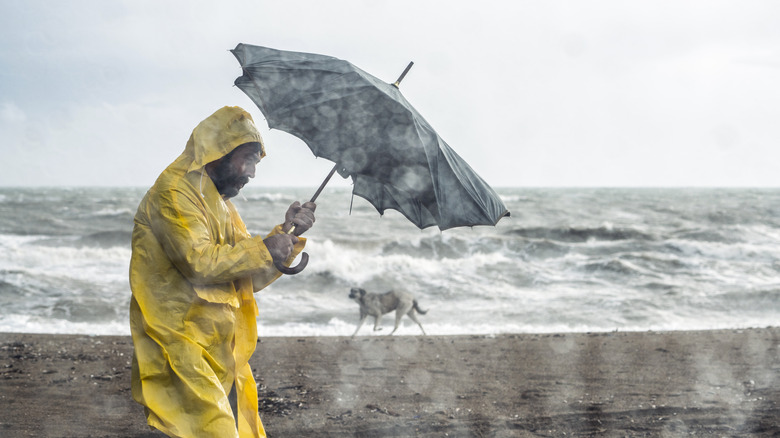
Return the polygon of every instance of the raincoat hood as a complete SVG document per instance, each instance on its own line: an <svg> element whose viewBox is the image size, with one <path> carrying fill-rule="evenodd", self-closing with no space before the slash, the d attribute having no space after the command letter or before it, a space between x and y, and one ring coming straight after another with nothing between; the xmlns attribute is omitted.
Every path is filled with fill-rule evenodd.
<svg viewBox="0 0 780 438"><path fill-rule="evenodd" d="M183 167L186 172L190 172L201 169L207 164L223 157L239 146L246 143L255 142L261 145L260 156L265 157L264 143L256 127L250 114L242 108L226 106L218 110L198 124L192 133L181 156L176 160L176 164Z"/></svg>

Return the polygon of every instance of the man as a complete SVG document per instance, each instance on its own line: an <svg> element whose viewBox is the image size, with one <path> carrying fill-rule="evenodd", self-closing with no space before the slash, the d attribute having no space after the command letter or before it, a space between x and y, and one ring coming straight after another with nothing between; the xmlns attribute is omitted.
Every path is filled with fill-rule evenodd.
<svg viewBox="0 0 780 438"><path fill-rule="evenodd" d="M130 268L131 303L130 322L134 346L132 373L132 397L145 407L148 424L172 437L264 437L265 433L258 412L258 396L249 361L257 342L256 319L258 312L253 294L276 280L281 274L274 266L274 260L289 265L303 249L305 239L296 237L313 226L316 205L293 203L285 214L285 222L275 227L267 237L251 237L234 206L230 201L255 174L255 166L265 154L263 142L249 114L239 107L224 107L200 123L193 131L184 151L159 177L140 203L134 222ZM294 226L294 234L286 234Z"/></svg>

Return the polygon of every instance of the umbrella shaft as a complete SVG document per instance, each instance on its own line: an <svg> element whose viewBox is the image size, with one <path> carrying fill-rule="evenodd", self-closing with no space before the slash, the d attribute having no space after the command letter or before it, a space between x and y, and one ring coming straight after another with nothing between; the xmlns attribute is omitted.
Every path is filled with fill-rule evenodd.
<svg viewBox="0 0 780 438"><path fill-rule="evenodd" d="M336 164L331 170L319 187L309 202L315 202L317 198L338 168L338 164ZM295 226L294 224L286 234L292 234L295 230Z"/></svg>
<svg viewBox="0 0 780 438"><path fill-rule="evenodd" d="M324 188L336 171L338 167L337 163L331 170L329 174L326 177L310 200L310 202L315 202L318 197Z"/></svg>

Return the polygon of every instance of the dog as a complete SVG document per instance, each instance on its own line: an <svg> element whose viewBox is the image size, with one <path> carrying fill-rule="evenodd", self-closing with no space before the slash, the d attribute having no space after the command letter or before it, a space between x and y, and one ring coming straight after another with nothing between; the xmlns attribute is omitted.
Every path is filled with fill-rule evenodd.
<svg viewBox="0 0 780 438"><path fill-rule="evenodd" d="M390 291L382 294L372 293L367 293L364 289L358 288L352 288L348 297L358 303L360 307L360 319L356 330L352 335L354 338L369 315L374 317L374 331L382 330L379 326L379 322L383 314L391 312L395 309L395 325L391 335L398 329L401 320L404 314L408 315L421 329L424 335L426 335L422 325L415 315L415 311L420 314L426 314L428 310L423 310L419 307L417 302L410 293L401 291Z"/></svg>

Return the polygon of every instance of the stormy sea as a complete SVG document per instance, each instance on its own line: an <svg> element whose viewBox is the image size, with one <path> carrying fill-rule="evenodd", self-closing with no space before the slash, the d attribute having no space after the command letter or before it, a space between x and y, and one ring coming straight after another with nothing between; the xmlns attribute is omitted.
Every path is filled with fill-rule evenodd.
<svg viewBox="0 0 780 438"><path fill-rule="evenodd" d="M260 308L258 323L260 336L350 336L358 319L358 305L347 298L351 287L361 287L373 293L399 288L413 293L427 314L419 318L429 335L670 330L763 327L780 322L780 189L697 189L497 188L512 215L493 227L419 230L398 213L390 210L382 216L361 198L352 198L348 187L326 189L318 200L317 223L307 234L310 264L300 275L284 277L255 296ZM0 188L0 332L128 334L130 240L135 210L147 188ZM265 234L282 219L288 205L295 200L307 201L314 188L265 188L249 186L234 201L252 234ZM371 332L371 320L363 327L361 335L387 334L392 328L392 315L383 317L383 331ZM420 329L406 317L398 334L416 335Z"/></svg>

